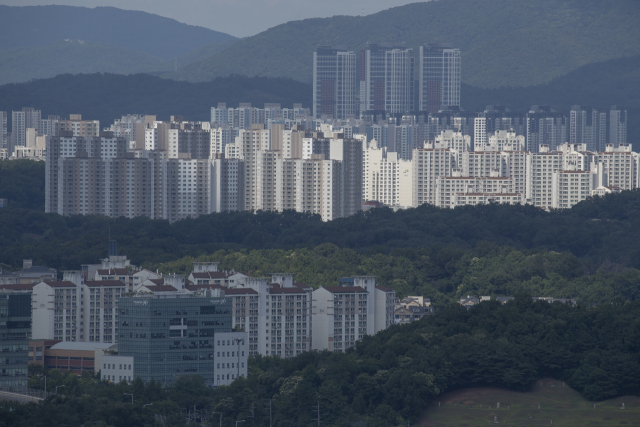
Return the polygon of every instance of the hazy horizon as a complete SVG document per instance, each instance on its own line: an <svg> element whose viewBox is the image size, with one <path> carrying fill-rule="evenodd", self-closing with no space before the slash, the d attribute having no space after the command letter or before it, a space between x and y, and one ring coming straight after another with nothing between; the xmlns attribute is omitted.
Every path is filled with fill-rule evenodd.
<svg viewBox="0 0 640 427"><path fill-rule="evenodd" d="M31 6L56 5L75 6L91 8L103 6L115 7L120 9L142 11L174 19L185 24L200 26L239 37L252 36L272 27L291 21L310 18L317 18L344 15L368 15L390 8L417 2L412 0L355 0L348 2L342 2L338 0L325 0L321 2L306 0L185 0L178 2L167 0L58 0L54 2L46 2L35 0L0 0L0 4L10 6Z"/></svg>

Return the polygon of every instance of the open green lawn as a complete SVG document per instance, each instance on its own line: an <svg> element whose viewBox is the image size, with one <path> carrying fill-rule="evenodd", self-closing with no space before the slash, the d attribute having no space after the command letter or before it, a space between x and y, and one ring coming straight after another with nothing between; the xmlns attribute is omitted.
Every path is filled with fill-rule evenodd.
<svg viewBox="0 0 640 427"><path fill-rule="evenodd" d="M636 396L626 396L600 402L590 402L560 381L549 379L537 381L535 386L530 392L522 393L493 388L480 388L466 389L444 394L426 410L417 426L460 427L478 427L494 424L496 419L500 425L519 426L533 426L552 425L560 427L604 427L625 425L630 426L640 426L640 398ZM620 409L624 402L626 410Z"/></svg>

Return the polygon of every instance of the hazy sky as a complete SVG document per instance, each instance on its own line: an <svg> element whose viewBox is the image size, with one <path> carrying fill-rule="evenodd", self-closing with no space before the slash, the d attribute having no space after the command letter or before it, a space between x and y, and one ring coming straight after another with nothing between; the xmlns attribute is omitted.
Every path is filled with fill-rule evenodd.
<svg viewBox="0 0 640 427"><path fill-rule="evenodd" d="M364 7L364 14L368 15L389 8L416 2L416 0L268 0L57 0L49 2L34 0L0 0L0 4L15 6L42 5L53 4L90 7L103 6L110 6L123 9L138 10L172 18L184 23L201 26L224 32L238 37L251 36L276 25L294 20L316 17L325 17L337 15L360 15Z"/></svg>

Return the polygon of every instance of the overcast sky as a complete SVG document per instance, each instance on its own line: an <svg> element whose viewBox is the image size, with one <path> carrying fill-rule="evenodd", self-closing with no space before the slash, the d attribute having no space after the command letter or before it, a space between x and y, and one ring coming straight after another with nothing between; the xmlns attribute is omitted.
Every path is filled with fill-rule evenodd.
<svg viewBox="0 0 640 427"><path fill-rule="evenodd" d="M250 36L282 23L307 18L340 15L360 15L364 9L364 14L368 15L389 8L417 2L417 0L277 0L57 0L49 2L34 0L0 0L0 4L15 6L42 5L53 4L90 7L103 6L110 6L124 9L144 11L175 19L184 23L206 27L240 37Z"/></svg>

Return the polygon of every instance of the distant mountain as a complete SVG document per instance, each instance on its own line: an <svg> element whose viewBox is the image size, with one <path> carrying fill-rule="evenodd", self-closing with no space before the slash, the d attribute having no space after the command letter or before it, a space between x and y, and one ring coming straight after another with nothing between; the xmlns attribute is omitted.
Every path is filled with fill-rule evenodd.
<svg viewBox="0 0 640 427"><path fill-rule="evenodd" d="M48 45L55 40L74 39L117 46L136 52L143 52L167 60L188 53L208 44L225 42L236 38L228 34L181 23L175 20L144 12L117 9L112 7L101 7L91 8L51 5L53 6L28 6L20 7L0 6L0 39L2 43L1 49L8 49Z"/></svg>
<svg viewBox="0 0 640 427"><path fill-rule="evenodd" d="M573 105L591 106L608 110L613 104L628 110L628 142L633 143L636 151L640 149L640 55L625 57L583 66L546 84L529 87L517 87L493 89L486 89L463 85L461 89L461 102L464 109L471 111L482 111L486 105L500 105L508 107L515 111L526 111L533 105L549 105L559 111L568 111Z"/></svg>
<svg viewBox="0 0 640 427"><path fill-rule="evenodd" d="M208 120L210 107L224 101L231 106L237 106L239 102L252 102L256 107L268 102L280 102L285 106L291 106L295 102L300 102L307 107L311 107L312 97L312 85L289 79L279 78L231 76L200 83L179 82L143 74L125 76L113 74L63 75L57 77L20 84L11 84L0 86L0 111L18 110L26 106L42 109L43 114L60 114L81 113L85 116L98 119L105 125L111 123L113 119L127 113L155 114L164 119L173 114L181 114L192 120ZM531 87L485 89L463 84L461 97L463 110L472 111L483 111L486 105L503 105L520 112L525 112L533 105L549 105L560 111L568 111L572 105L587 105L606 109L616 104L629 109L628 142L636 142L640 136L640 55L636 55L583 66L548 83Z"/></svg>
<svg viewBox="0 0 640 427"><path fill-rule="evenodd" d="M160 64L150 68L145 66L136 70L136 71L145 73L163 75L167 73L172 73L176 67L179 69L193 63L201 61L227 48L236 43L240 39L234 39L223 42L209 44L175 58L161 62Z"/></svg>
<svg viewBox="0 0 640 427"><path fill-rule="evenodd" d="M189 65L170 77L182 80L205 81L215 77L235 73L248 75L287 77L310 83L312 76L312 52L318 44L342 45L355 50L363 49L367 42L406 42L408 46L416 48L424 42L450 42L462 50L462 78L465 83L478 87L529 86L545 83L587 64L640 53L640 2L636 0L443 0L416 3L390 9L364 17L337 16L330 18L292 21L237 42L232 49L226 49L203 61Z"/></svg>
<svg viewBox="0 0 640 427"><path fill-rule="evenodd" d="M81 113L84 118L100 120L101 127L109 126L115 119L127 114L156 114L160 120L168 120L170 115L182 115L189 120L210 120L210 108L220 102L226 102L230 106L237 106L241 102L248 102L261 107L268 102L280 102L282 106L291 108L293 104L299 102L310 108L312 100L311 85L284 78L229 76L202 83L179 82L145 74L126 75L112 74L63 74L53 78L0 86L0 111L18 110L27 106L42 110L43 115L55 114L65 117L73 113Z"/></svg>
<svg viewBox="0 0 640 427"><path fill-rule="evenodd" d="M75 40L60 40L48 45L15 48L10 50L0 50L0 84L27 81L33 79L47 78L66 73L86 73L107 72L125 74L143 70L155 69L164 64L164 60L143 52L136 52L116 46Z"/></svg>

